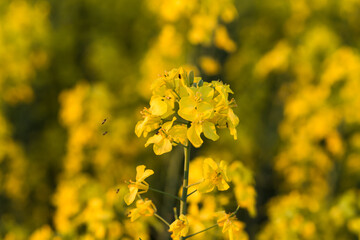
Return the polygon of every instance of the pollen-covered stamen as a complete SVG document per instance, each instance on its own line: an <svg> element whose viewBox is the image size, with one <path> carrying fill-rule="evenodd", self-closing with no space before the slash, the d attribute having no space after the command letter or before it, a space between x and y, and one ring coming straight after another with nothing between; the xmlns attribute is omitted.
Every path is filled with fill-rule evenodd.
<svg viewBox="0 0 360 240"><path fill-rule="evenodd" d="M173 137L170 136L164 128L161 128L158 130L158 134L164 137L165 138L170 139L168 140L173 141Z"/></svg>
<svg viewBox="0 0 360 240"><path fill-rule="evenodd" d="M229 107L233 108L238 106L237 105L236 102L234 98L233 98L229 101L229 105L228 103Z"/></svg>
<svg viewBox="0 0 360 240"><path fill-rule="evenodd" d="M196 92L194 98L194 100L198 103L202 101L203 101L202 94L200 92Z"/></svg>
<svg viewBox="0 0 360 240"><path fill-rule="evenodd" d="M211 177L211 181L215 184L216 184L220 181L222 180L222 172L221 170L218 170L214 171L214 172Z"/></svg>
<svg viewBox="0 0 360 240"><path fill-rule="evenodd" d="M144 109L140 111L140 113L142 116L144 118L148 116L152 115L149 109L145 107L144 108Z"/></svg>

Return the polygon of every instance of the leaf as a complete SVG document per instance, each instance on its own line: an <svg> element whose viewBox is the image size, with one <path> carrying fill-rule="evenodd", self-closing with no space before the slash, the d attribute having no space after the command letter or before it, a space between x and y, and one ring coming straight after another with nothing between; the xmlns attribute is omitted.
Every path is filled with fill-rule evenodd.
<svg viewBox="0 0 360 240"><path fill-rule="evenodd" d="M194 73L195 72L191 71L189 73L189 80L190 86L192 86L194 82Z"/></svg>

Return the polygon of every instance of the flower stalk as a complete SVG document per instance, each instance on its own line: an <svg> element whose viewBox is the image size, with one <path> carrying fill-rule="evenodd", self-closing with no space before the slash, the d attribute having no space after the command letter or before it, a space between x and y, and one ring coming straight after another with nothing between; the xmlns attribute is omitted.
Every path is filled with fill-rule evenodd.
<svg viewBox="0 0 360 240"><path fill-rule="evenodd" d="M188 195L187 193L188 187L189 173L190 155L190 147L191 145L189 141L187 141L187 144L185 148L184 146L184 173L183 178L182 195L180 205L180 214L186 215L187 213L187 199ZM186 239L182 237L181 237L180 239Z"/></svg>
<svg viewBox="0 0 360 240"><path fill-rule="evenodd" d="M180 201L182 201L182 199L174 195L160 190L150 187L147 189L149 190L160 193L165 195L176 199Z"/></svg>
<svg viewBox="0 0 360 240"><path fill-rule="evenodd" d="M184 240L194 236L196 235L204 232L218 226L218 224L214 224L216 225L213 225L207 228L193 234L191 234L185 237L183 237Z"/></svg>

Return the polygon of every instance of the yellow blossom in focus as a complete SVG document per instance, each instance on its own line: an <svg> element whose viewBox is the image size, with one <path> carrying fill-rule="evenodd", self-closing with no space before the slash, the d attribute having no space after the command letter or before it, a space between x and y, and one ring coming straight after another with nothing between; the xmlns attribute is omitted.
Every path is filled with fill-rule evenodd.
<svg viewBox="0 0 360 240"><path fill-rule="evenodd" d="M156 208L152 201L147 199L143 200L144 199L141 199L136 202L136 208L130 210L128 217L130 217L131 221L132 222L139 218L141 216L152 216L156 212Z"/></svg>
<svg viewBox="0 0 360 240"><path fill-rule="evenodd" d="M130 180L130 184L128 185L129 191L129 193L124 196L124 201L125 201L127 205L129 205L134 201L137 194L141 194L147 192L149 187L149 185L145 180L145 179L155 173L154 172L154 171L150 169L145 170L146 166L145 165L141 165L136 167L136 180L135 182Z"/></svg>
<svg viewBox="0 0 360 240"><path fill-rule="evenodd" d="M182 214L179 217L179 219L177 219L170 225L169 232L172 232L171 237L173 240L177 240L181 238L179 237L183 237L186 236L189 230L189 224L186 216Z"/></svg>
<svg viewBox="0 0 360 240"><path fill-rule="evenodd" d="M210 192L211 192L216 186L219 191L224 191L228 189L229 187L228 183L230 180L227 175L227 166L225 162L226 161L221 161L219 166L213 159L209 158L204 159L203 169L203 173L204 181L199 185L198 190L198 191L203 193Z"/></svg>
<svg viewBox="0 0 360 240"><path fill-rule="evenodd" d="M158 133L149 138L145 145L146 148L149 144L154 144L153 147L154 152L156 155L160 155L164 153L170 152L172 150L172 146L178 144L176 143L180 143L184 145L186 144L186 135L187 129L186 125L177 125L173 126L173 124L177 117L173 117L173 120L169 122L164 123L160 129L159 128Z"/></svg>

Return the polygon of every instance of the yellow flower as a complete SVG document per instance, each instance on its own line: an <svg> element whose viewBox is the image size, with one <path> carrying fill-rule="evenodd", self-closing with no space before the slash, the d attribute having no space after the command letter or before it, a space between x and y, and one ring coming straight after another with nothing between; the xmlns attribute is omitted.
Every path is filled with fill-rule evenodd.
<svg viewBox="0 0 360 240"><path fill-rule="evenodd" d="M184 119L192 122L190 127L187 132L187 136L190 142L196 147L200 147L203 142L200 136L202 132L208 138L214 141L216 141L219 137L216 132L215 124L209 120L214 116L213 96L214 98L214 89L207 84L209 83L204 83L204 85L196 87L187 88L189 95L180 99L179 105L179 109L178 114Z"/></svg>
<svg viewBox="0 0 360 240"><path fill-rule="evenodd" d="M178 114L183 118L189 121L194 121L200 118L204 119L208 119L212 116L213 112L213 107L211 101L214 95L214 89L206 85L198 87L193 87L187 88L189 96L182 97L179 103L180 110L179 108Z"/></svg>
<svg viewBox="0 0 360 240"><path fill-rule="evenodd" d="M233 93L229 86L230 85L226 85L219 81L212 81L211 85L215 87L216 93L214 99L215 104L213 121L216 122L219 128L229 128L231 136L232 134L235 140L237 139L237 135L236 126L238 125L239 121L238 117L234 113L232 109L236 104L234 99L228 100L229 93Z"/></svg>
<svg viewBox="0 0 360 240"><path fill-rule="evenodd" d="M152 85L152 92L153 96L159 96L163 97L167 100L169 100L173 101L177 98L182 96L187 95L185 87L187 87L190 85L189 80L189 78L186 72L183 68L178 68L180 69L172 69L170 72L166 73L155 81Z"/></svg>
<svg viewBox="0 0 360 240"><path fill-rule="evenodd" d="M169 232L172 232L171 238L174 240L177 240L181 238L179 237L183 237L186 236L189 230L189 224L186 216L182 214L181 214L179 218L180 219L177 219L170 225Z"/></svg>
<svg viewBox="0 0 360 240"><path fill-rule="evenodd" d="M136 167L136 180L135 182L130 180L130 184L128 185L129 191L129 193L124 196L124 200L128 206L129 205L135 200L137 194L141 194L147 192L149 188L149 184L145 181L145 179L155 173L154 172L154 171L150 169L145 170L146 166L145 165L141 165Z"/></svg>
<svg viewBox="0 0 360 240"><path fill-rule="evenodd" d="M219 217L217 221L218 226L223 227L222 232L223 233L224 233L228 232L229 236L229 239L232 240L234 239L234 233L237 233L244 228L244 224L236 219L236 217L233 213L227 214L226 215L225 211L223 211L216 213L220 216Z"/></svg>
<svg viewBox="0 0 360 240"><path fill-rule="evenodd" d="M146 148L149 144L154 144L153 149L156 155L160 155L164 153L169 152L172 150L172 146L177 144L180 143L184 145L186 144L186 133L187 129L186 125L177 125L173 126L173 124L177 117L173 117L172 121L164 123L160 129L159 129L158 133L149 138L145 145Z"/></svg>
<svg viewBox="0 0 360 240"><path fill-rule="evenodd" d="M200 58L200 66L203 71L208 75L214 75L218 74L221 68L221 67L218 61L217 61L211 57L207 56L204 56Z"/></svg>
<svg viewBox="0 0 360 240"><path fill-rule="evenodd" d="M155 205L151 202L153 201L149 200L146 198L145 200L141 199L136 202L136 208L131 209L128 215L128 217L130 217L131 222L135 221L137 219L141 216L152 216L157 211Z"/></svg>
<svg viewBox="0 0 360 240"><path fill-rule="evenodd" d="M141 113L143 116L144 120L139 121L136 125L135 130L136 135L139 137L143 134L144 138L145 137L147 136L149 132L151 132L160 127L161 122L161 118L160 116L152 115L149 109L145 108L144 109Z"/></svg>
<svg viewBox="0 0 360 240"><path fill-rule="evenodd" d="M234 52L236 49L236 45L234 41L230 38L227 30L224 26L220 25L216 30L215 33L215 37L214 41L216 46L217 47L224 50L228 52Z"/></svg>
<svg viewBox="0 0 360 240"><path fill-rule="evenodd" d="M219 191L224 191L228 189L229 187L228 183L230 180L227 175L227 166L225 162L226 161L221 161L219 166L213 159L209 158L204 159L203 169L203 173L204 181L199 185L198 190L200 192L204 193L212 191L215 187L216 186Z"/></svg>

